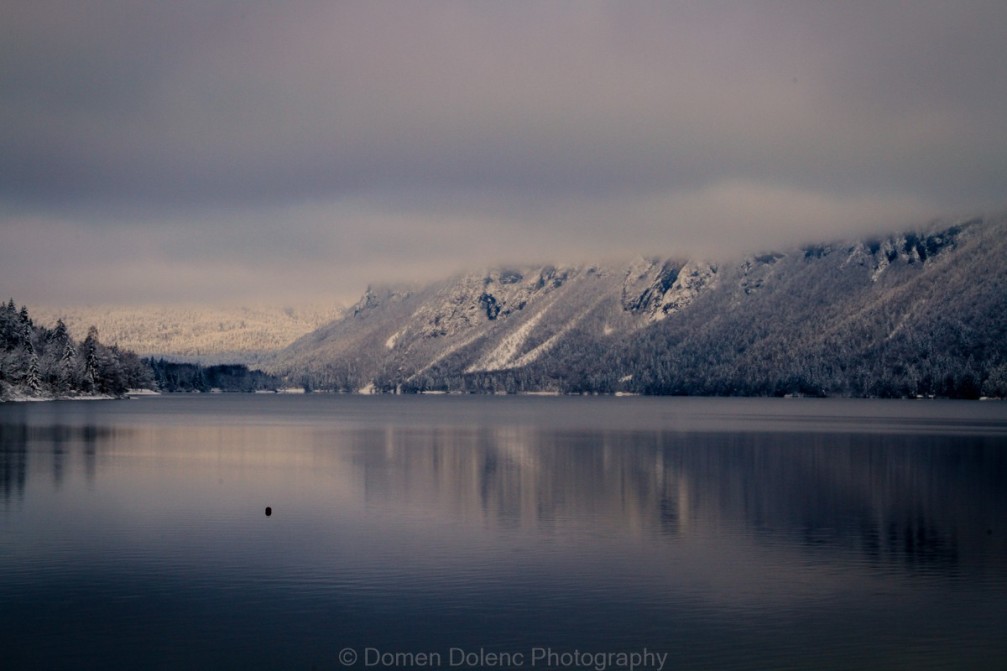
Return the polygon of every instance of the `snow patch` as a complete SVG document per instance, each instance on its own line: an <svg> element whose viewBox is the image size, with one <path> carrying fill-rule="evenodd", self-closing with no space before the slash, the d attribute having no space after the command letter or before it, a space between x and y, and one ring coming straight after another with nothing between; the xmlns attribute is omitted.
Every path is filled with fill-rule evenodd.
<svg viewBox="0 0 1007 671"><path fill-rule="evenodd" d="M117 397L105 394L95 394L75 396L29 396L22 394L15 394L4 400L4 402L37 402L60 401L88 401L111 400L117 400Z"/></svg>
<svg viewBox="0 0 1007 671"><path fill-rule="evenodd" d="M871 275L871 283L876 282L890 264L892 258L897 258L897 250L894 244L890 241L886 241L882 246L876 256L877 261Z"/></svg>
<svg viewBox="0 0 1007 671"><path fill-rule="evenodd" d="M516 360L510 367L517 368L527 366L549 351L573 328L587 315L588 311L585 311L566 324L558 331L544 342L531 350Z"/></svg>
<svg viewBox="0 0 1007 671"><path fill-rule="evenodd" d="M386 341L385 344L385 348L389 350L394 348L398 340L401 336L403 332L401 330L391 335Z"/></svg>
<svg viewBox="0 0 1007 671"><path fill-rule="evenodd" d="M485 335L481 332L477 332L471 336L443 349L439 352L425 365L414 373L409 379L415 379L415 377L426 372L442 360L479 339Z"/></svg>
<svg viewBox="0 0 1007 671"><path fill-rule="evenodd" d="M506 336L496 348L465 370L466 373L496 371L514 367L513 363L522 347L534 329L547 311L543 310L529 319L512 333Z"/></svg>

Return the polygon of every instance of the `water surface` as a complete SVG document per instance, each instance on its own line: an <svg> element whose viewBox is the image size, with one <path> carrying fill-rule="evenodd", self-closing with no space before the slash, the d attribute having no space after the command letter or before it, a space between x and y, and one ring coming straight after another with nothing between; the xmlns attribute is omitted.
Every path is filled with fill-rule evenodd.
<svg viewBox="0 0 1007 671"><path fill-rule="evenodd" d="M1004 403L777 399L389 397L221 395L0 405L0 637L3 668L425 668L626 668L614 654L646 653L636 668L1007 668L1007 407Z"/></svg>

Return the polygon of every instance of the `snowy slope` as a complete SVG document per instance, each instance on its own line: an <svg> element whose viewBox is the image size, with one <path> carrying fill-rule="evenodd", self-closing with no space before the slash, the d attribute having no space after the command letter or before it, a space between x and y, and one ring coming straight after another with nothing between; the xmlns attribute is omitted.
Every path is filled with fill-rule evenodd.
<svg viewBox="0 0 1007 671"><path fill-rule="evenodd" d="M324 389L394 391L632 391L658 393L881 393L891 381L907 396L937 388L936 375L955 378L948 388L971 384L951 369L973 358L976 385L997 377L1000 358L1007 362L1007 304L1005 219L931 227L904 234L766 252L718 263L686 258L640 258L626 264L495 268L420 287L374 287L339 319L299 339L268 362L268 367L293 382Z"/></svg>
<svg viewBox="0 0 1007 671"><path fill-rule="evenodd" d="M661 272L666 265L640 260L631 273L624 267L512 267L465 275L422 288L370 288L364 298L341 319L301 339L279 354L271 368L295 377L298 372L315 374L321 386L354 390L377 384L379 388L413 383L425 388L424 379L441 375L443 371L494 372L527 366L548 352L576 328L592 330L600 338L628 332L688 305L709 285L716 272L714 266L699 264L707 273L701 282L689 271L662 288ZM632 295L633 308L622 305Z"/></svg>
<svg viewBox="0 0 1007 671"><path fill-rule="evenodd" d="M33 308L36 322L50 327L61 317L74 338L83 339L91 325L97 326L102 342L115 343L140 355L207 363L255 363L267 353L286 346L299 337L311 332L341 315L341 309L336 306L320 305L293 307L250 306L229 308L199 306L126 306L99 305L70 307L40 306Z"/></svg>

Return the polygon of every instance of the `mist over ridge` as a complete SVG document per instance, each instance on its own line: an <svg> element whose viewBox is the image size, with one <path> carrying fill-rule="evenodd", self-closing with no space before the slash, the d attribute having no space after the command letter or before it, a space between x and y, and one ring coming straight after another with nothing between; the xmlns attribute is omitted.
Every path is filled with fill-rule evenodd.
<svg viewBox="0 0 1007 671"><path fill-rule="evenodd" d="M499 266L486 272L462 274L424 285L374 284L341 318L305 336L266 361L269 370L309 389L355 392L511 392L766 395L943 396L1007 396L1007 254L1007 217L931 225L901 234L812 244L763 252L728 261L652 256L621 264Z"/></svg>

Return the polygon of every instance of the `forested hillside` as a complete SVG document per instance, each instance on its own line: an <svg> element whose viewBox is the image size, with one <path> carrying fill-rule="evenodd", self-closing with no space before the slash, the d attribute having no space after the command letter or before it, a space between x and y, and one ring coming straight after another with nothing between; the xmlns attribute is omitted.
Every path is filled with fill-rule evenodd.
<svg viewBox="0 0 1007 671"><path fill-rule="evenodd" d="M169 362L163 359L144 359L145 363L150 366L155 384L160 391L169 393L182 392L236 392L279 391L280 380L259 370L251 370L243 364L223 364L204 366L197 363L187 363Z"/></svg>
<svg viewBox="0 0 1007 671"><path fill-rule="evenodd" d="M1007 394L1007 218L925 226L905 233L762 252L741 259L715 262L683 258L646 258L622 266L506 267L419 287L373 287L345 316L296 341L268 363L267 369L307 388L371 392L416 391L779 395L792 394L895 397L931 396L973 398Z"/></svg>
<svg viewBox="0 0 1007 671"><path fill-rule="evenodd" d="M635 370L634 389L647 393L758 394L765 395L792 393L892 397L936 396L958 398L1007 395L1007 247L1004 243L1005 226L973 223L926 234L909 234L855 244L814 246L778 259L748 262L725 273L725 286L733 289L698 302L689 313L656 329L637 334L618 363Z"/></svg>
<svg viewBox="0 0 1007 671"><path fill-rule="evenodd" d="M0 305L0 399L71 397L85 395L120 396L130 389L154 387L150 368L133 353L114 346L107 346L99 341L97 329L92 327L82 341L73 340L61 319L51 328L35 324L26 307L17 308L12 298L8 303Z"/></svg>

